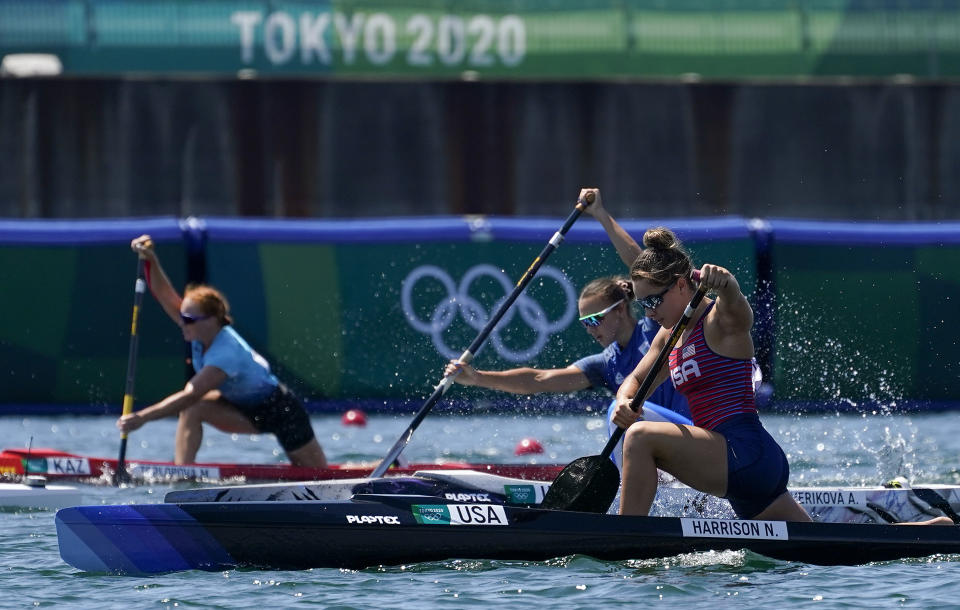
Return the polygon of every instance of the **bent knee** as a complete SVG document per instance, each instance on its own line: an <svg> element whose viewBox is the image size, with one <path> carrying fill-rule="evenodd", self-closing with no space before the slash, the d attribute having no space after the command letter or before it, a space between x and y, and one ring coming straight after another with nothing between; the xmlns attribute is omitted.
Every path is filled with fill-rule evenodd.
<svg viewBox="0 0 960 610"><path fill-rule="evenodd" d="M626 430L624 438L624 450L633 449L638 449L642 447L650 446L652 439L654 435L649 422L643 421L638 421Z"/></svg>

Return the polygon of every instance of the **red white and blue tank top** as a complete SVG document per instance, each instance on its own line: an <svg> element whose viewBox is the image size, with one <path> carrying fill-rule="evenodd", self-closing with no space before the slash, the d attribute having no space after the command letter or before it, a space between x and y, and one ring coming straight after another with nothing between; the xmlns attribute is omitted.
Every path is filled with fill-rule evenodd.
<svg viewBox="0 0 960 610"><path fill-rule="evenodd" d="M669 357L670 377L675 388L687 398L695 426L711 430L724 421L739 414L756 414L752 359L740 360L718 355L709 348L704 337L703 322L712 307L712 302L706 309L685 342L672 350Z"/></svg>

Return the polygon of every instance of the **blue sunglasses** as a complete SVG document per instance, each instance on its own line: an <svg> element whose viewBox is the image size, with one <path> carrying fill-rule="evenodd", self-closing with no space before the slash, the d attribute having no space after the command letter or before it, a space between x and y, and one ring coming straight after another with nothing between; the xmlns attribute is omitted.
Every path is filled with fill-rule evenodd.
<svg viewBox="0 0 960 610"><path fill-rule="evenodd" d="M584 327L595 327L599 326L603 318L621 303L624 302L622 298L608 307L601 311L596 313L586 315L579 318L579 320Z"/></svg>

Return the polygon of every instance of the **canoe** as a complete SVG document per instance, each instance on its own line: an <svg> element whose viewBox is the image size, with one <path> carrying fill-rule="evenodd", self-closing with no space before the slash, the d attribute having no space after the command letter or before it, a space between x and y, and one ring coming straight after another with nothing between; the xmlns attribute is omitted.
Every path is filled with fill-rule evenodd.
<svg viewBox="0 0 960 610"><path fill-rule="evenodd" d="M359 494L348 500L329 502L222 502L72 507L58 511L55 518L61 556L70 566L89 572L140 575L186 570L347 568L351 569L454 559L542 560L580 554L606 560L648 559L709 550L746 549L775 559L825 565L847 565L960 552L960 528L833 523L797 523L680 517L643 517L580 513L496 504L445 500L434 496Z"/></svg>
<svg viewBox="0 0 960 610"><path fill-rule="evenodd" d="M398 494L434 496L448 500L465 500L500 504L535 505L541 503L551 482L517 479L481 472L450 470L422 470L411 475L374 479L364 478L330 481L211 487L169 491L164 498L167 503L286 501L305 501L310 502L346 500L356 494ZM856 487L792 487L789 491L816 521L839 523L878 523L919 521L960 512L960 486L936 484L910 486L898 481L895 487L872 486ZM657 516L702 517L731 519L735 516L727 501L694 490L675 481L661 482L651 514ZM619 504L615 501L610 510L615 513Z"/></svg>
<svg viewBox="0 0 960 610"><path fill-rule="evenodd" d="M126 469L132 483L172 482L182 480L217 482L233 480L256 481L315 481L356 478L368 476L375 466L334 465L324 470L279 463L271 464L203 463L187 465L178 465L170 462L135 460L127 459ZM83 456L53 449L14 449L0 451L0 472L9 478L23 476L28 473L42 475L52 480L72 480L90 482L109 482L117 467L117 458ZM416 463L390 469L391 475L410 475L424 469L471 469L520 479L553 480L563 468L564 464L475 464L449 462L440 464Z"/></svg>
<svg viewBox="0 0 960 610"><path fill-rule="evenodd" d="M80 504L83 500L83 494L78 488L65 485L48 485L43 477L31 476L25 478L23 483L0 483L0 511L8 512L27 509L42 510L51 510Z"/></svg>

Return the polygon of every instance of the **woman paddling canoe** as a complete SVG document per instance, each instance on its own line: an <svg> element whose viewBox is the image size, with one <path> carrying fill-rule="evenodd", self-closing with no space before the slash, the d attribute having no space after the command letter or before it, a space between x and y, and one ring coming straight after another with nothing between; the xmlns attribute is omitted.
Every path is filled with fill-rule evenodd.
<svg viewBox="0 0 960 610"><path fill-rule="evenodd" d="M789 465L782 449L762 426L754 403L752 327L754 314L734 275L722 267L707 263L700 269L699 285L717 296L715 300L704 299L693 312L690 323L669 356L669 368L657 373L658 383L670 378L676 389L687 397L693 417L694 426L642 421L629 405L669 337L671 328L678 323L695 291L692 260L672 231L663 227L647 230L643 240L646 248L630 269L634 290L647 315L659 322L662 328L649 351L618 391L615 421L625 432L620 514L648 515L656 492L658 467L700 491L726 498L739 518L796 521L811 521L807 513L787 490ZM931 525L952 525L950 518L940 517L915 524Z"/></svg>
<svg viewBox="0 0 960 610"><path fill-rule="evenodd" d="M132 249L147 260L146 277L151 292L167 314L181 329L185 340L191 343L194 375L181 390L152 405L118 419L117 426L124 432L134 431L150 421L179 413L175 444L175 463L181 464L193 463L201 444L204 422L228 433L248 433L269 432L275 435L293 465L320 468L328 466L325 455L316 439L308 416L301 402L271 373L269 365L233 328L227 300L220 292L209 286L189 286L182 297L175 290L161 267L149 234L133 239Z"/></svg>
<svg viewBox="0 0 960 610"><path fill-rule="evenodd" d="M692 260L671 230L661 227L648 230L643 238L645 249L630 270L635 292L647 315L663 326L648 354L618 390L615 423L627 429L625 437L621 514L647 515L656 493L656 467L662 468L693 488L728 499L739 518L809 521L810 517L786 490L790 469L783 451L762 426L754 403L752 322L754 315L734 276L723 267L707 264L700 271L700 284L717 295L716 300L704 299L693 313L688 328L670 355L669 368L658 371L657 382L669 379L690 403L694 427L639 421L629 404L669 336L669 329L676 325L695 291Z"/></svg>
<svg viewBox="0 0 960 610"><path fill-rule="evenodd" d="M531 394L548 392L567 393L592 388L606 388L614 395L626 376L633 370L647 351L660 328L652 319L644 317L638 320L631 307L634 297L631 283L625 275L594 279L582 289L578 301L580 316L579 321L589 335L604 347L603 351L579 359L563 368L545 369L523 367L500 371L479 370L453 359L446 367L444 376L459 372L455 378L456 383L519 394ZM678 423L688 423L690 414L686 399L675 391L671 383L663 383L657 387L644 406L645 418ZM622 260L628 269L641 251L640 246L610 215L603 206L599 190L593 190L596 198L586 211L601 223ZM591 189L583 189L580 194L581 201ZM619 465L619 452L613 452L614 461ZM614 414L611 408L608 418Z"/></svg>

